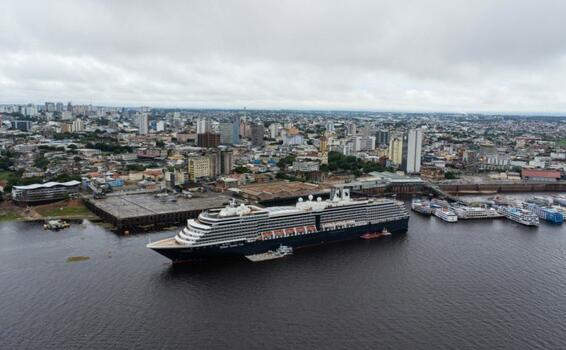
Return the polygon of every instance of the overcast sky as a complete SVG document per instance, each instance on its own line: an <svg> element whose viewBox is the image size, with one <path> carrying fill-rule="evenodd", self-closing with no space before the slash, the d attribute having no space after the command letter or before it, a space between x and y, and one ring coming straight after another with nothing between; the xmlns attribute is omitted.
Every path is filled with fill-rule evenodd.
<svg viewBox="0 0 566 350"><path fill-rule="evenodd" d="M309 1L305 0L158 1L2 0L0 7L0 103L59 101L113 105L183 107L348 109L423 111L491 111L561 113L566 111L566 1L482 0Z"/></svg>

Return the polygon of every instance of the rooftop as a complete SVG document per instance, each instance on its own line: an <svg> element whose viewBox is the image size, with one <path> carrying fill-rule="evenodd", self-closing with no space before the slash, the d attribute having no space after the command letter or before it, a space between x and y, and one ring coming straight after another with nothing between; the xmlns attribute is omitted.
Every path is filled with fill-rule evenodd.
<svg viewBox="0 0 566 350"><path fill-rule="evenodd" d="M252 197L259 200L267 200L276 199L293 198L303 196L307 196L310 194L326 193L330 192L330 189L324 186L309 183L299 182L292 182L281 181L276 182L246 185L236 189L230 189L234 192L248 198Z"/></svg>
<svg viewBox="0 0 566 350"><path fill-rule="evenodd" d="M109 196L104 199L91 201L93 205L113 216L119 219L121 219L180 212L195 211L202 211L208 209L223 207L229 202L230 197L215 193L210 193L194 194L192 198L179 197L169 196L162 199L156 198L154 194L141 193L143 194L115 195Z"/></svg>
<svg viewBox="0 0 566 350"><path fill-rule="evenodd" d="M81 184L81 182L74 180L66 182L49 182L41 184L34 184L22 186L13 186L13 188L18 189L25 190L29 190L41 188L49 188L57 186L62 186L69 187L76 186Z"/></svg>

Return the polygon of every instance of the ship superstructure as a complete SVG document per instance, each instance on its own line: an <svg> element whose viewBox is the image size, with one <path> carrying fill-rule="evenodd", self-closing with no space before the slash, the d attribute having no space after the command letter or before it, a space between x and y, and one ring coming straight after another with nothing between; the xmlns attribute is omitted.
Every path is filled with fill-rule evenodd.
<svg viewBox="0 0 566 350"><path fill-rule="evenodd" d="M466 220L471 219L486 219L499 218L503 216L502 214L498 213L496 209L492 208L477 207L463 206L458 206L453 208L458 217L458 219L462 219Z"/></svg>
<svg viewBox="0 0 566 350"><path fill-rule="evenodd" d="M217 256L244 255L261 253L275 249L281 245L297 248L312 245L316 245L334 241L358 238L367 233L380 232L385 229L392 233L403 232L407 230L409 215L403 203L389 199L377 199L351 200L348 188L335 188L329 200L315 199L310 195L306 201L300 198L295 206L283 206L262 208L258 206L232 203L225 208L206 211L200 214L197 219L188 220L187 226L174 237L149 244L148 248L152 249L174 261L208 258Z"/></svg>
<svg viewBox="0 0 566 350"><path fill-rule="evenodd" d="M426 215L431 215L433 212L430 201L418 199L413 199L411 205L411 209L416 212Z"/></svg>

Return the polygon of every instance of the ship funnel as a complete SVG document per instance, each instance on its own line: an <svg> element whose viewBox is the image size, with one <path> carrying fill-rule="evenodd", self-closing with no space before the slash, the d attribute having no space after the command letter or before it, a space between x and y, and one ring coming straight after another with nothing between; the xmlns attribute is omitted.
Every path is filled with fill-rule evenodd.
<svg viewBox="0 0 566 350"><path fill-rule="evenodd" d="M342 188L342 200L349 201L350 199L350 190L347 188Z"/></svg>
<svg viewBox="0 0 566 350"><path fill-rule="evenodd" d="M331 196L331 200L334 202L338 202L340 200L340 196L339 189L337 188L333 188L332 191Z"/></svg>

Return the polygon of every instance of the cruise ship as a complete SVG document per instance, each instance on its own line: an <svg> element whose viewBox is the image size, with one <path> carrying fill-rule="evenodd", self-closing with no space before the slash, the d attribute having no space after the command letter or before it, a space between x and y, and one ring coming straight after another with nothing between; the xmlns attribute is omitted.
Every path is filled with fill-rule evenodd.
<svg viewBox="0 0 566 350"><path fill-rule="evenodd" d="M472 219L486 219L499 218L504 216L492 208L474 207L464 206L454 207L454 210L459 219L465 219L463 220Z"/></svg>
<svg viewBox="0 0 566 350"><path fill-rule="evenodd" d="M273 207L262 208L257 206L231 203L226 207L202 212L197 219L190 219L185 227L173 237L148 244L147 247L176 262L251 255L274 250L283 245L294 249L345 240L358 239L365 234L386 231L393 233L404 233L408 227L409 213L402 202L389 199L374 199L358 200L350 199L349 188L334 188L331 194L331 199L323 201L320 197L314 200L311 194L307 200L299 199L295 206Z"/></svg>
<svg viewBox="0 0 566 350"><path fill-rule="evenodd" d="M560 212L552 207L542 206L535 203L525 202L523 205L525 209L527 209L537 215L539 218L552 223L558 224L562 224L564 221L564 215Z"/></svg>
<svg viewBox="0 0 566 350"><path fill-rule="evenodd" d="M450 209L446 207L442 207L444 208L439 208L435 210L434 210L433 214L437 217L445 221L450 223L454 223L458 221L458 216Z"/></svg>
<svg viewBox="0 0 566 350"><path fill-rule="evenodd" d="M525 209L518 208L514 207L506 207L502 206L498 208L498 212L502 214L507 218L511 220L527 226L539 226L539 219L537 215Z"/></svg>

